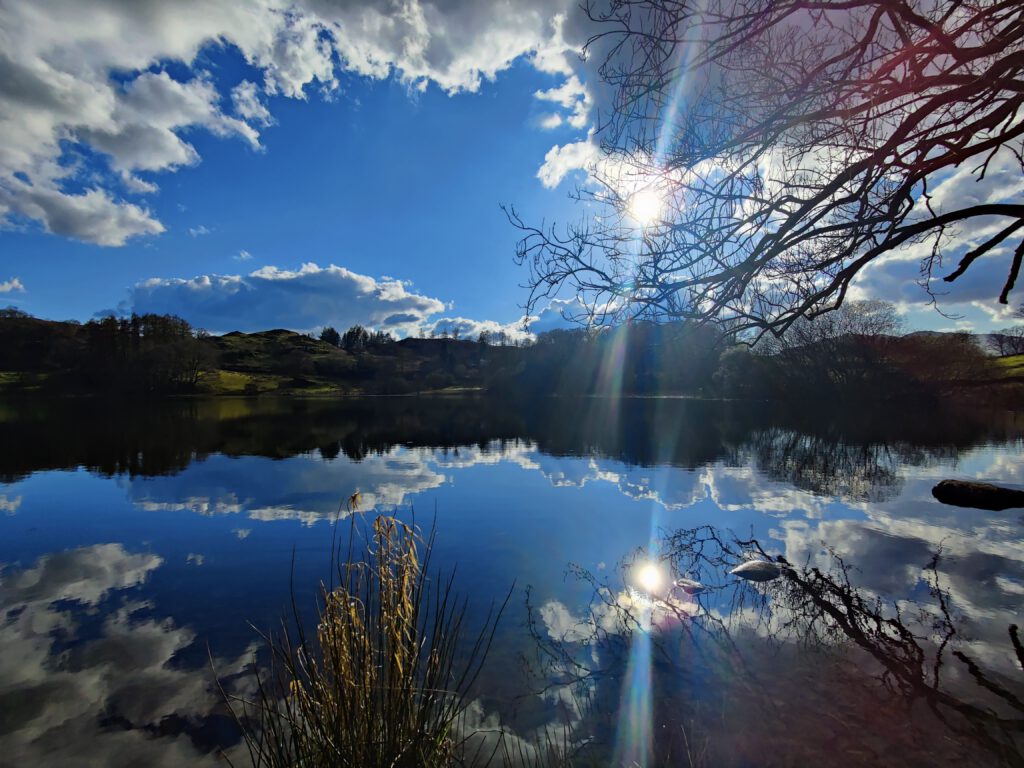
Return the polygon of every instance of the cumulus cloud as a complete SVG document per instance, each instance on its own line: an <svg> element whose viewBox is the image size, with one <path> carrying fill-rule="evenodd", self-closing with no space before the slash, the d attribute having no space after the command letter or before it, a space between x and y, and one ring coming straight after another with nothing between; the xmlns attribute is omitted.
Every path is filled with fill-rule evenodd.
<svg viewBox="0 0 1024 768"><path fill-rule="evenodd" d="M563 119L561 115L557 113L551 113L541 118L539 123L542 128L549 130L556 128L563 124Z"/></svg>
<svg viewBox="0 0 1024 768"><path fill-rule="evenodd" d="M419 323L445 309L440 300L412 292L400 280L376 279L333 265L322 268L312 262L294 271L267 266L245 275L203 275L189 279L155 278L137 284L132 291L129 304L134 311L177 314L195 325L214 332L263 330L268 328L281 327L304 331L327 325L342 328L362 324L402 334L415 329Z"/></svg>
<svg viewBox="0 0 1024 768"><path fill-rule="evenodd" d="M574 171L587 171L591 169L599 156L599 150L597 145L589 135L587 139L553 147L545 156L543 163L537 172L537 176L545 187L551 189L558 186L567 175Z"/></svg>
<svg viewBox="0 0 1024 768"><path fill-rule="evenodd" d="M336 26L335 48L347 68L361 75L378 78L393 74L413 88L422 89L432 82L447 92L476 91L484 80L492 80L518 58L527 56L537 68L549 72L569 73L569 45L565 42L562 18L567 11L576 9L572 3L529 0L497 4L466 2L444 3L413 0L396 8L391 2L335 3L326 0L312 0L310 7Z"/></svg>
<svg viewBox="0 0 1024 768"><path fill-rule="evenodd" d="M545 90L539 90L534 94L537 99L554 103L570 113L565 122L573 128L582 129L586 126L592 100L590 92L575 74L565 80L561 85ZM546 118L542 126L548 128L558 127L564 120L560 114L556 113ZM551 118L558 118L554 122Z"/></svg>
<svg viewBox="0 0 1024 768"><path fill-rule="evenodd" d="M153 217L148 209L135 204L117 201L105 190L91 189L81 194L69 194L49 185L31 186L15 178L10 188L0 187L0 205L26 218L40 222L47 232L106 246L122 246L132 237L144 234L158 234L165 231L165 227Z"/></svg>
<svg viewBox="0 0 1024 768"><path fill-rule="evenodd" d="M0 282L0 294L18 292L25 292L25 288L20 279L16 277L13 277L6 281Z"/></svg>
<svg viewBox="0 0 1024 768"><path fill-rule="evenodd" d="M203 225L197 225L199 226L188 228L188 234L192 237L198 237L210 234L212 230Z"/></svg>
<svg viewBox="0 0 1024 768"><path fill-rule="evenodd" d="M232 100L235 111L241 118L266 126L273 123L273 119L269 111L259 98L259 88L255 83L246 80L236 86L232 91Z"/></svg>
<svg viewBox="0 0 1024 768"><path fill-rule="evenodd" d="M307 263L295 271L266 266L244 275L202 275L191 278L153 278L136 284L120 311L176 314L194 325L216 333L238 330L249 332L281 327L306 332L328 325L339 328L361 325L403 336L426 336L458 333L459 338L476 340L482 332L503 333L514 342L533 338L533 331L524 329L524 321L532 322L536 318L525 318L507 323L450 316L436 317L449 308L442 300L414 292L408 282L392 277L372 278L335 265L321 267L314 263ZM243 262L253 258L251 253L242 249L233 259Z"/></svg>
<svg viewBox="0 0 1024 768"><path fill-rule="evenodd" d="M578 317L586 312L582 303L576 299L553 299L535 316L529 318L529 329L534 333L541 333L557 329L580 327L578 323L571 318Z"/></svg>
<svg viewBox="0 0 1024 768"><path fill-rule="evenodd" d="M978 331L992 330L1006 324L1010 318L1012 307L1021 301L1019 291L1010 294L1010 306L998 304L997 298L1007 277L1016 240L1012 238L975 261L966 272L950 284L940 279L951 273L964 254L986 241L1006 226L1006 220L993 217L979 218L967 226L949 229L940 249L940 260L933 265L930 288L936 295L937 305L944 313L969 318L969 326ZM921 270L932 254L932 241L926 241L901 248L874 260L860 272L852 285L850 295L852 299L875 298L894 302L906 313L921 313L933 300L923 286L927 277ZM1019 202L1024 192L1024 177L1020 172L1020 163L1010 150L1004 148L993 157L984 178L980 180L973 172L973 165L969 164L930 182L931 207L939 214L967 206L1005 202ZM932 311L927 319L933 327L937 316Z"/></svg>
<svg viewBox="0 0 1024 768"><path fill-rule="evenodd" d="M218 136L240 136L255 147L259 146L258 133L244 121L224 115L218 107L219 95L212 82L201 77L181 83L162 73L143 73L126 86L118 96L109 127L99 127L82 130L78 136L94 148L111 156L111 165L125 176L139 170L152 171L171 170L198 162L199 157L194 147L182 139L177 131L187 127L203 127Z"/></svg>
<svg viewBox="0 0 1024 768"><path fill-rule="evenodd" d="M532 338L533 334L524 329L524 324L522 320L504 324L489 320L479 321L461 317L444 317L426 324L421 327L420 333L425 336L437 336L446 335L476 341L483 332L491 334L504 333L511 341L520 341Z"/></svg>
<svg viewBox="0 0 1024 768"><path fill-rule="evenodd" d="M351 2L323 0L253 0L245 4L221 0L184 0L180 2L109 0L87 6L73 0L56 0L47 3L13 2L0 7L0 161L0 223L35 221L52 233L102 245L119 246L134 237L159 234L165 227L149 209L124 199L124 195L156 192L156 181L138 175L165 173L200 162L197 150L185 137L197 128L260 147L260 130L273 122L265 96L305 99L313 91L336 92L342 71L376 79L392 77L420 91L432 83L449 93L472 92L522 57L539 70L566 79L540 96L568 111L568 123L583 126L590 99L571 66L582 36L566 22L567 13L578 17L574 3L527 0L497 4L427 0ZM196 64L202 51L236 51L259 75L233 84L220 82ZM106 157L111 173L93 158L96 153Z"/></svg>

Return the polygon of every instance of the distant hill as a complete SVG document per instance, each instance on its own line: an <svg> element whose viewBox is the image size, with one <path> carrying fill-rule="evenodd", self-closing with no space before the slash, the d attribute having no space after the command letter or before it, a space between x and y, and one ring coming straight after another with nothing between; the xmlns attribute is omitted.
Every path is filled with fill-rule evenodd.
<svg viewBox="0 0 1024 768"><path fill-rule="evenodd" d="M129 389L192 392L199 394L253 394L276 393L329 394L401 394L432 391L474 390L485 386L489 378L522 356L522 350L453 339L410 339L373 343L357 351L348 351L310 336L281 328L252 333L233 332L218 336L178 336L165 343L147 345L148 336L125 319L86 323L43 320L7 310L0 318L0 390L36 390L85 393Z"/></svg>
<svg viewBox="0 0 1024 768"><path fill-rule="evenodd" d="M593 333L583 329L550 331L525 348L448 338L410 338L399 340L357 327L323 335L327 341L281 328L252 333L232 332L217 337L198 332L178 317L155 315L105 318L84 323L41 320L10 309L0 311L0 392L129 396L202 395L393 395L487 391L501 398L562 396L688 396L767 400L888 400L979 403L1024 407L1024 356L988 356L968 334L921 332L905 335L847 335L759 351L740 345L709 325L631 323Z"/></svg>

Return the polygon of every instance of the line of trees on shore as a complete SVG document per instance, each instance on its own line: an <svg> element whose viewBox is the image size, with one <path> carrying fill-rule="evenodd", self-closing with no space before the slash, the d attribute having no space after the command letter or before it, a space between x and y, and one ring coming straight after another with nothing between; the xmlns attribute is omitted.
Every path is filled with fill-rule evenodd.
<svg viewBox="0 0 1024 768"><path fill-rule="evenodd" d="M284 331L212 337L178 317L151 314L101 318L84 324L42 321L16 310L0 310L0 371L45 373L52 389L71 391L169 394L195 392L204 374L219 368L288 377L294 389L315 381L344 384L353 392L408 393L458 387L484 389L507 396L584 395L676 395L768 399L898 399L942 395L1000 381L1013 386L992 356L1024 353L1024 331L1012 329L980 338L967 333L902 333L901 319L891 303L861 300L811 320L802 319L779 336L768 335L753 343L715 324L633 322L611 328L551 330L526 343L485 331L475 341L453 337L396 339L386 332L355 326L342 333L328 325L317 334L302 335ZM273 339L260 354L239 344L239 339Z"/></svg>
<svg viewBox="0 0 1024 768"><path fill-rule="evenodd" d="M384 331L374 331L359 325L352 326L343 335L331 325L322 328L315 338L349 352L358 352L374 348L380 348L397 340L389 333ZM503 330L490 331L484 328L476 338L476 342L483 346L529 346L530 340L526 337L515 337ZM436 328L430 331L428 338L435 339L461 341L472 341L472 337L464 337L460 329L454 326Z"/></svg>
<svg viewBox="0 0 1024 768"><path fill-rule="evenodd" d="M780 336L765 336L751 346L716 325L677 323L633 323L595 333L582 330L557 331L542 335L526 353L523 365L509 381L513 389L535 392L656 395L687 394L744 398L893 399L940 395L953 388L974 386L995 379L1000 371L977 337L967 333L903 333L895 307L882 301L847 302L842 308L812 320L801 320Z"/></svg>
<svg viewBox="0 0 1024 768"><path fill-rule="evenodd" d="M16 309L0 310L0 370L50 374L60 389L161 394L172 394L194 390L202 373L217 366L215 349L207 341L209 335L176 316L155 314L133 314L127 317L107 316L84 323L42 321Z"/></svg>

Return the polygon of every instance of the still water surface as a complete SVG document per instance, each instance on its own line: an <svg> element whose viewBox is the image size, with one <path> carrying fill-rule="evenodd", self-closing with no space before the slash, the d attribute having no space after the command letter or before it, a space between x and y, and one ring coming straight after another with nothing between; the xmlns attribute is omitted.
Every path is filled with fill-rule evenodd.
<svg viewBox="0 0 1024 768"><path fill-rule="evenodd" d="M211 683L209 656L228 685L242 686L262 629L273 627L295 602L312 607L318 583L329 576L332 528L345 499L359 491L358 517L392 514L437 530L434 564L457 569L457 585L478 619L515 584L488 667L474 694L480 722L527 741L554 724L582 747L578 764L655 765L848 765L1021 764L1018 737L1024 726L1024 675L1008 629L1024 614L1024 510L989 512L940 505L929 491L943 477L980 479L1012 485L1024 483L1024 417L1005 412L780 409L771 405L666 400L553 400L522 407L480 399L381 399L369 401L200 401L134 408L90 402L0 404L0 765L177 765L205 763L238 739ZM796 566L797 578L750 586L726 573L758 546ZM678 590L659 601L636 589L636 568L650 561L668 578L691 577L709 588L694 596Z"/></svg>

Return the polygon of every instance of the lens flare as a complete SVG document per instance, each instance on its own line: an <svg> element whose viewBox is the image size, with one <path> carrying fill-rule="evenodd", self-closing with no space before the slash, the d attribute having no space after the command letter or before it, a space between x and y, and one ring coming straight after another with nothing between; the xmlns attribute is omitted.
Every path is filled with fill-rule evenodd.
<svg viewBox="0 0 1024 768"><path fill-rule="evenodd" d="M653 737L652 728L652 659L651 638L647 631L633 632L627 671L619 711L613 765L634 768L646 768L651 765Z"/></svg>

